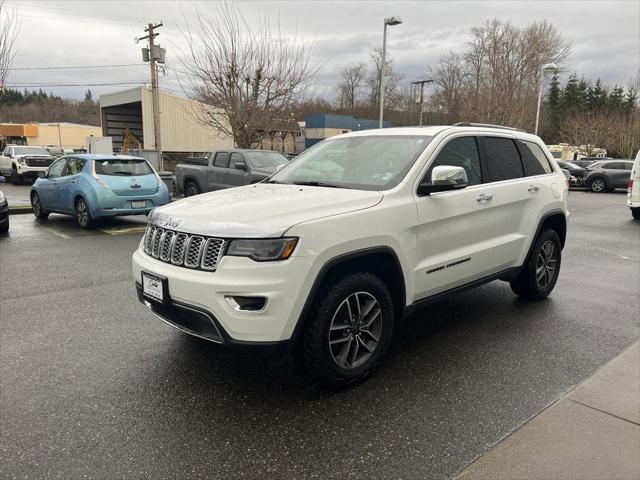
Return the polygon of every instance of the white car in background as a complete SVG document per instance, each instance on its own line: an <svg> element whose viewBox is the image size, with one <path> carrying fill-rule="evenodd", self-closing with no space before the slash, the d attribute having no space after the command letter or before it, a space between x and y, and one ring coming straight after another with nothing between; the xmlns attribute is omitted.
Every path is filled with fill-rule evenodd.
<svg viewBox="0 0 640 480"><path fill-rule="evenodd" d="M640 151L639 151L634 161L630 179L628 183L627 206L630 208L633 218L640 220Z"/></svg>
<svg viewBox="0 0 640 480"><path fill-rule="evenodd" d="M46 171L56 158L47 151L44 147L38 146L12 145L8 145L0 155L0 175L4 175L15 185L21 184L25 179L29 179L33 180Z"/></svg>

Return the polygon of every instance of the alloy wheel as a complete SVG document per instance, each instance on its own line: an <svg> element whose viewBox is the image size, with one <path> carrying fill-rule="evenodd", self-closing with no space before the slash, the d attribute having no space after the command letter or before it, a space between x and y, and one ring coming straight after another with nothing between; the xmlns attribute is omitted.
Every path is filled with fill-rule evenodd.
<svg viewBox="0 0 640 480"><path fill-rule="evenodd" d="M41 207L39 197L36 193L32 197L32 207L34 211L34 215L39 218L41 211Z"/></svg>
<svg viewBox="0 0 640 480"><path fill-rule="evenodd" d="M591 189L595 192L601 192L605 190L605 184L603 180L598 178L599 179L594 179L591 183Z"/></svg>
<svg viewBox="0 0 640 480"><path fill-rule="evenodd" d="M330 326L329 335L329 345L332 357L337 365L345 369L354 369L365 363L373 354L378 346L382 331L382 312L378 301L371 293L361 291L349 295L338 307L334 313Z"/></svg>
<svg viewBox="0 0 640 480"><path fill-rule="evenodd" d="M77 202L77 208L76 206L77 214L77 219L79 224L83 227L87 225L89 220L89 216L86 204L82 199Z"/></svg>
<svg viewBox="0 0 640 480"><path fill-rule="evenodd" d="M556 245L551 241L547 241L542 246L537 258L536 267L536 281L538 286L541 290L545 290L552 282L557 272L557 252Z"/></svg>

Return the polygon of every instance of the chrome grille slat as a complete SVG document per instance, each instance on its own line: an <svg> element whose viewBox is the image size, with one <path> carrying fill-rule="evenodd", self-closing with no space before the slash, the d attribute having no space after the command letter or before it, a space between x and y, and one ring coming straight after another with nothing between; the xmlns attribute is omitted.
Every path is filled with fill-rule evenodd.
<svg viewBox="0 0 640 480"><path fill-rule="evenodd" d="M184 267L212 272L216 271L219 262L223 254L226 243L224 239L189 234L172 230L165 229L152 225L148 225L143 238L143 251L148 255L163 262Z"/></svg>

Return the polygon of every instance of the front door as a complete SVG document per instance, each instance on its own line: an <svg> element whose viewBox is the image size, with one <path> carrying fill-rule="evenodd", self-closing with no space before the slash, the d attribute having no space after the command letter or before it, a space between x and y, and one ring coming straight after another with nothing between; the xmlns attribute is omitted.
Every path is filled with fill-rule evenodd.
<svg viewBox="0 0 640 480"><path fill-rule="evenodd" d="M446 165L463 167L467 173L468 186L460 190L441 192L416 198L419 220L417 246L419 262L414 272L416 289L415 301L465 284L492 274L495 224L493 206L493 189L484 183L478 145L475 136L451 136L445 139L433 162L429 166L420 183L429 183L432 167Z"/></svg>
<svg viewBox="0 0 640 480"><path fill-rule="evenodd" d="M59 209L56 205L60 203L57 197L58 191L58 185L65 171L68 158L64 157L55 161L49 168L46 178L43 178L39 183L38 191L40 198L42 207L46 209Z"/></svg>
<svg viewBox="0 0 640 480"><path fill-rule="evenodd" d="M246 185L250 184L251 176L249 171L249 167L243 155L234 151L231 155L229 168L227 171L225 183L230 187ZM244 164L244 169L240 167Z"/></svg>

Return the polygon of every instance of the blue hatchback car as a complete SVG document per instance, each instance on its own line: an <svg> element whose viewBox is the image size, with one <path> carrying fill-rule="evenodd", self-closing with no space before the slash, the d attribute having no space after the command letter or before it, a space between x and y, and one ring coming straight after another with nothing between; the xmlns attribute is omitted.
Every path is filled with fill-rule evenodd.
<svg viewBox="0 0 640 480"><path fill-rule="evenodd" d="M51 212L73 215L82 228L91 228L102 217L127 215L146 214L154 208L169 203L169 194L166 185L145 159L136 157L92 154L78 154L59 158L49 167L44 176L37 179L31 190L31 202L35 216L42 219L47 218Z"/></svg>

